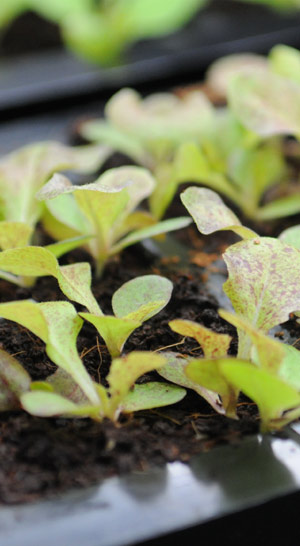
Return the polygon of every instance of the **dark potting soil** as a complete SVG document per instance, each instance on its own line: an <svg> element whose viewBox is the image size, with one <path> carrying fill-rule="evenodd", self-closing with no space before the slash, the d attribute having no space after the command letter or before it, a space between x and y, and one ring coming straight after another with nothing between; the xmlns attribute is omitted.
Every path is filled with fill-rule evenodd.
<svg viewBox="0 0 300 546"><path fill-rule="evenodd" d="M256 407L247 400L241 400L238 411L240 420L234 421L216 414L205 401L193 392L188 392L187 396L179 403L171 407L140 412L133 415L123 416L117 425L107 421L98 424L87 419L44 419L32 417L24 412L9 412L0 415L0 501L7 504L26 502L65 491L70 488L88 486L108 476L138 470L176 460L187 462L192 455L208 450L221 443L235 443L245 434L258 432L258 420ZM207 268L212 267L220 249L210 243L213 252L202 251L203 264L178 265L176 257L156 259L141 246L128 249L117 259L108 264L101 280L94 283L93 290L105 313L111 313L111 296L118 287L133 277L151 272L167 276L174 284L173 296L167 307L132 334L125 347L125 352L136 350L156 350L164 348L195 356L200 355L201 351L194 340L182 337L170 330L167 322L179 317L196 321L217 332L228 333L233 337L231 352L236 353L236 336L234 328L223 321L217 314L219 304L206 288ZM56 370L55 365L49 361L42 342L24 328L10 321L1 321L0 334L0 346L18 358L29 372L34 380L43 379ZM97 381L105 382L110 360L105 346L92 325L85 324L78 338L78 349L88 370ZM4 281L0 281L0 301L33 298L37 301L65 299L52 278L41 278L32 289L17 288ZM77 250L69 255L68 262L88 259L86 252ZM154 372L140 380L162 379Z"/></svg>

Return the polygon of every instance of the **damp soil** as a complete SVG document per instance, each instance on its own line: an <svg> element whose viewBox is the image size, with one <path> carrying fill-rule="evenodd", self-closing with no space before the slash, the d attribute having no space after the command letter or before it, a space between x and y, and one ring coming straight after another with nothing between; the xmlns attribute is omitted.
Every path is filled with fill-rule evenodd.
<svg viewBox="0 0 300 546"><path fill-rule="evenodd" d="M216 414L205 401L191 391L181 402L171 407L141 412L123 417L117 425L107 421L98 424L87 419L46 419L36 418L20 411L0 414L0 502L7 504L28 502L58 494L72 488L88 486L109 476L139 470L177 460L188 462L193 455L210 449L219 444L239 442L244 435L258 432L258 417L255 405L245 399L241 399L238 411L240 418L237 422ZM178 257L158 258L140 245L127 249L120 257L109 263L100 282L94 282L93 291L105 313L111 313L111 296L118 287L135 276L150 273L166 275L174 284L173 296L167 307L132 334L125 346L125 352L136 350L156 350L164 348L196 356L202 353L194 340L182 337L170 330L167 322L179 317L196 321L220 333L229 333L233 339L230 350L233 355L236 351L236 334L234 328L219 317L217 311L219 304L206 285L209 272L226 242L209 241L210 248L201 248L202 263L180 263ZM42 342L24 328L10 321L0 320L0 347L17 356L34 380L42 380L55 371L55 365L49 361ZM91 324L85 324L78 338L78 349L89 372L95 380L105 383L110 361L109 356L103 342ZM32 289L17 288L4 281L0 281L0 301L33 297L38 302L65 299L52 278L41 278ZM78 250L68 255L68 263L89 259L84 251ZM160 379L154 371L140 380ZM188 230L184 236L188 239L192 231Z"/></svg>

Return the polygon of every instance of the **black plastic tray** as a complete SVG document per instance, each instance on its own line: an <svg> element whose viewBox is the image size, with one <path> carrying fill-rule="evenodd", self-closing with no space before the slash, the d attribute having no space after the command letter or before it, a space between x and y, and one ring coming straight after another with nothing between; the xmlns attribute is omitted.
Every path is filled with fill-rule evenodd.
<svg viewBox="0 0 300 546"><path fill-rule="evenodd" d="M199 78L209 63L220 56L238 52L253 51L261 53L267 52L275 43L283 43L300 47L300 14L287 15L283 16L264 7L227 0L214 2L202 12L184 29L168 37L161 39L141 42L131 49L125 64L111 68L103 68L93 67L62 50L38 53L11 58L2 58L0 65L0 111L27 108L34 105L93 95L114 90L124 85L134 85L161 80L176 80L180 82L184 78Z"/></svg>

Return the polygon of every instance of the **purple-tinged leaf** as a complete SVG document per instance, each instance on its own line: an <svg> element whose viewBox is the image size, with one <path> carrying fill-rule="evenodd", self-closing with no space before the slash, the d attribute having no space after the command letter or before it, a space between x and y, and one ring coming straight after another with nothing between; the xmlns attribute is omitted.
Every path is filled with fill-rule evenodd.
<svg viewBox="0 0 300 546"><path fill-rule="evenodd" d="M226 294L230 299L236 313L246 320L254 327L266 333L273 327L288 320L290 313L300 309L300 252L276 239L268 238L258 238L247 241L242 241L228 248L223 256L228 269L229 277L223 287ZM249 352L251 343L247 334L239 330L239 353L244 358L249 358Z"/></svg>
<svg viewBox="0 0 300 546"><path fill-rule="evenodd" d="M244 239L251 239L258 236L255 232L241 224L239 220L236 216L224 203L217 193L211 190L204 188L192 187L186 189L180 196L183 203L193 218L199 231L204 234L210 234L220 230L230 230L234 232Z"/></svg>

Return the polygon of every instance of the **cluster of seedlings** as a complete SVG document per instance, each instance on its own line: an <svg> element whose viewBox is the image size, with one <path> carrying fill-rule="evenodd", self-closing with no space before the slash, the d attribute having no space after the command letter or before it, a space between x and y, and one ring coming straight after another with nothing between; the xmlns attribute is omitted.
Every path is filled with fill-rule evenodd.
<svg viewBox="0 0 300 546"><path fill-rule="evenodd" d="M205 88L224 105L215 107L203 92L195 90L181 98L171 94L157 94L143 100L131 89L122 90L108 102L105 120L87 122L81 132L95 144L72 149L52 142L29 146L2 159L0 163L0 247L0 277L21 287L32 286L38 276L53 276L67 300L37 303L31 299L0 304L0 317L16 322L35 334L45 343L47 355L58 369L44 381L33 381L16 357L0 350L0 410L23 409L35 416L89 417L98 421L106 418L117 421L121 413L147 409L177 403L190 388L200 395L219 413L236 420L239 393L243 392L258 405L262 431L278 429L300 416L300 353L295 347L283 343L269 335L270 330L300 312L300 225L287 229L277 238L261 236L242 223L216 192L221 193L242 211L244 218L259 221L292 215L300 211L300 192L290 181L296 167L287 160L286 146L292 147L296 159L300 152L297 140L300 136L300 55L296 50L278 45L266 60L258 56L228 58L218 62L209 71ZM121 286L112 296L113 315L105 315L91 290L92 271L99 278L109 258L136 242L188 226L193 221L203 235L230 229L242 239L223 253L229 276L223 288L232 305L232 312L220 308L219 315L236 328L238 333L238 352L236 357L228 355L231 337L211 331L200 324L179 318L169 323L170 328L182 336L194 338L203 350L202 359L167 351L126 353L126 341L133 331L165 307L172 296L172 284L168 279L152 274L135 278ZM77 338L85 320L93 325L106 345L112 360L105 384L94 381L87 371L77 350ZM106 170L94 183L73 185L66 176L56 172L68 169L91 173L99 168L114 150L123 151L139 165ZM190 216L161 220L180 183L192 181L207 187L191 186L181 193L181 200ZM87 262L59 265L59 256L81 245L90 253L92 266ZM56 242L39 247L38 221ZM155 369L165 380L135 383L139 377ZM147 197L150 209L137 208Z"/></svg>

